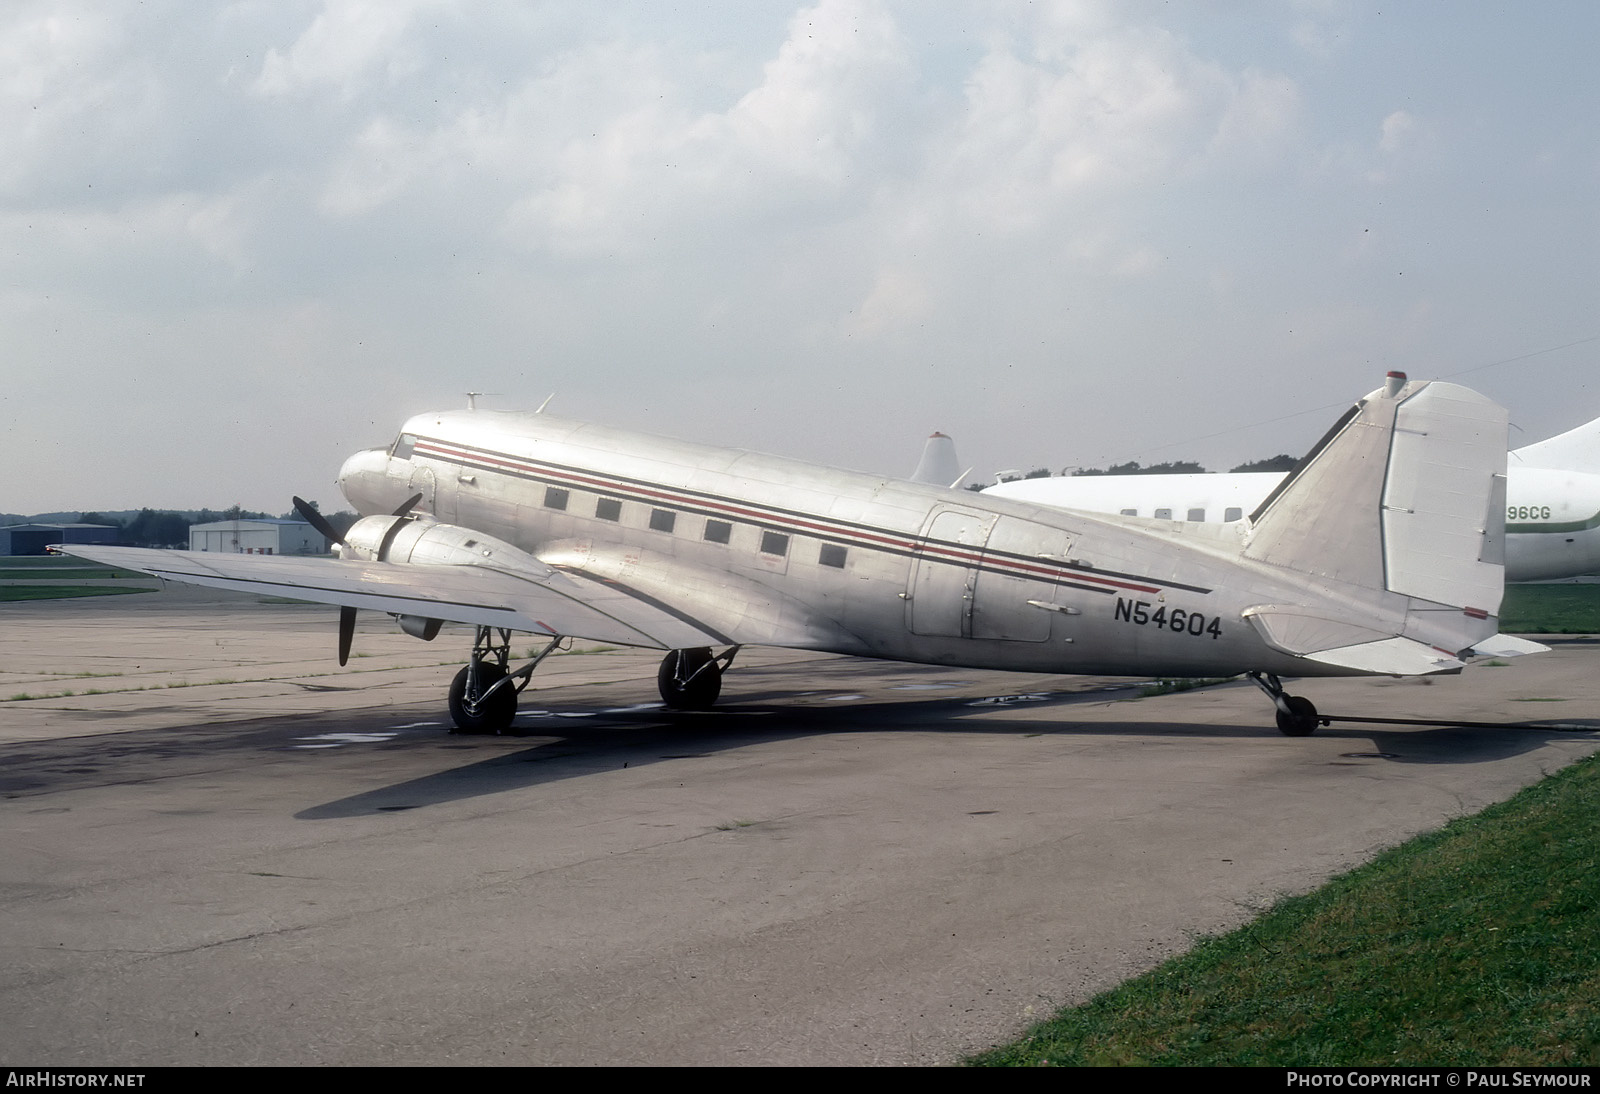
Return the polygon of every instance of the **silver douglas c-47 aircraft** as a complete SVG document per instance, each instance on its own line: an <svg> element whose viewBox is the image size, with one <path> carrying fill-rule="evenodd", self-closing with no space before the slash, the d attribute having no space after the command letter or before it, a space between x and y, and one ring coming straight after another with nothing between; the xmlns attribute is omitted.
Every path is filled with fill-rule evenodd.
<svg viewBox="0 0 1600 1094"><path fill-rule="evenodd" d="M452 683L448 705L461 732L493 732L509 726L536 666L565 636L663 650L659 688L668 707L705 708L716 702L723 674L742 645L766 645L943 665L1066 673L1185 676L1248 674L1273 700L1279 729L1294 736L1312 733L1320 718L1308 700L1285 692L1280 676L1449 674L1475 655L1535 652L1539 645L1496 634L1503 575L1507 413L1470 389L1390 374L1384 386L1347 411L1305 462L1245 520L1229 525L1196 525L1076 512L533 414L470 409L413 416L390 448L358 452L343 465L338 485L363 517L346 534L336 560L67 545L61 551L183 582L340 605L340 661L347 655L357 608L393 613L407 632L431 640L444 620L477 627L471 657ZM511 632L544 635L550 644L527 665L511 665ZM296 499L308 519L331 534L324 520Z"/></svg>

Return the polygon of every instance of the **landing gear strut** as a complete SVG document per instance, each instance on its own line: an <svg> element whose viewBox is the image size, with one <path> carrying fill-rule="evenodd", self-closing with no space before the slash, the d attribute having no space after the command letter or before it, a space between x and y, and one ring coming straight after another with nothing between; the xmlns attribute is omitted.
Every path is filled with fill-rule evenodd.
<svg viewBox="0 0 1600 1094"><path fill-rule="evenodd" d="M510 667L510 630L478 626L469 662L454 677L449 690L448 706L458 734L500 733L510 727L516 715L518 694L527 687L534 670L564 639L555 635L543 650L527 664L513 671Z"/></svg>
<svg viewBox="0 0 1600 1094"><path fill-rule="evenodd" d="M1320 724L1328 724L1321 718L1311 701L1301 696L1293 696L1286 693L1280 680L1275 675L1250 672L1246 675L1273 700L1276 708L1276 721L1279 731L1287 736L1300 737L1311 735Z"/></svg>
<svg viewBox="0 0 1600 1094"><path fill-rule="evenodd" d="M714 656L709 648L694 648L669 651L658 670L658 687L664 703L669 709L706 710L714 705L719 695L722 674L731 663L739 647L735 646L722 655Z"/></svg>

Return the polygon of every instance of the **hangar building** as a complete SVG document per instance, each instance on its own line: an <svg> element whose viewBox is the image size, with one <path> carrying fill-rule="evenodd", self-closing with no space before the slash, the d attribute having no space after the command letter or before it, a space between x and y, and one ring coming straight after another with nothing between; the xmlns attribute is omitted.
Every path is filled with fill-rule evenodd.
<svg viewBox="0 0 1600 1094"><path fill-rule="evenodd" d="M0 527L0 555L44 555L46 546L59 543L94 544L115 544L122 531L116 526L75 523L30 523Z"/></svg>
<svg viewBox="0 0 1600 1094"><path fill-rule="evenodd" d="M232 520L190 525L189 546L190 551L261 554L323 554L329 551L328 541L305 521L278 518Z"/></svg>

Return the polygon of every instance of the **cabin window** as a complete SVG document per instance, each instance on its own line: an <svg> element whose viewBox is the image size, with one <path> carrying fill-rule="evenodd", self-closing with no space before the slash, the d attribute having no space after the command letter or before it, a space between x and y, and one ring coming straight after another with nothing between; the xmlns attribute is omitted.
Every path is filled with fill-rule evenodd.
<svg viewBox="0 0 1600 1094"><path fill-rule="evenodd" d="M786 555L789 539L787 535L770 531L763 531L759 550L763 553L781 557Z"/></svg>
<svg viewBox="0 0 1600 1094"><path fill-rule="evenodd" d="M658 509L652 509L649 525L652 530L668 533L674 532L676 513L670 510Z"/></svg>
<svg viewBox="0 0 1600 1094"><path fill-rule="evenodd" d="M1157 508L1154 512L1154 519L1166 519L1170 520L1172 517L1172 510L1169 508Z"/></svg>
<svg viewBox="0 0 1600 1094"><path fill-rule="evenodd" d="M544 507L560 510L568 509L569 493L566 489L550 486L545 490Z"/></svg>
<svg viewBox="0 0 1600 1094"><path fill-rule="evenodd" d="M596 517L603 520L612 521L620 521L622 503L619 499L603 498L597 500L596 509Z"/></svg>
<svg viewBox="0 0 1600 1094"><path fill-rule="evenodd" d="M1120 511L1120 515L1133 517L1138 515L1137 509L1131 508L1126 508L1121 510Z"/></svg>
<svg viewBox="0 0 1600 1094"><path fill-rule="evenodd" d="M704 534L704 540L713 543L726 544L730 543L732 525L724 521L712 519L707 519Z"/></svg>
<svg viewBox="0 0 1600 1094"><path fill-rule="evenodd" d="M1225 509L1224 522L1230 522L1237 521L1242 519L1242 508L1238 507L1229 507Z"/></svg>
<svg viewBox="0 0 1600 1094"><path fill-rule="evenodd" d="M414 434L403 433L398 436L391 450L391 457L399 459L410 459L417 439Z"/></svg>
<svg viewBox="0 0 1600 1094"><path fill-rule="evenodd" d="M848 550L840 544L821 544L819 560L821 565L839 568L844 568Z"/></svg>
<svg viewBox="0 0 1600 1094"><path fill-rule="evenodd" d="M1190 508L1187 513L1187 520L1191 522L1204 522L1206 511L1202 508Z"/></svg>

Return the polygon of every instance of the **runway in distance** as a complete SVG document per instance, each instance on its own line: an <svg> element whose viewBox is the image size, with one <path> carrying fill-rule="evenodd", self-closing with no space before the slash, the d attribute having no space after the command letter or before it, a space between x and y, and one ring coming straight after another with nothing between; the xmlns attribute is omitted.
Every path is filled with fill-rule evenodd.
<svg viewBox="0 0 1600 1094"><path fill-rule="evenodd" d="M338 560L66 545L60 551L184 582L340 605L340 661L347 655L357 608L393 613L406 632L431 640L444 620L475 625L474 649L450 688L449 709L463 733L506 729L538 663L568 637L664 650L657 683L668 707L700 710L716 702L724 674L743 645L766 645L941 665L1062 673L1177 677L1247 675L1271 697L1281 732L1308 735L1320 722L1311 702L1285 692L1281 676L1418 675L1457 672L1474 656L1539 651L1543 646L1496 634L1502 585L1507 413L1471 389L1394 374L1340 418L1307 461L1248 517L1233 524L1189 524L1074 512L733 449L694 444L547 415L472 409L418 414L388 448L361 451L344 462L338 485L362 517L340 541ZM525 665L511 666L511 633L544 635L547 646ZM307 517L331 533L318 513L295 499Z"/></svg>
<svg viewBox="0 0 1600 1094"><path fill-rule="evenodd" d="M1506 581L1514 582L1559 579L1600 572L1600 422L1598 418L1561 435L1511 452L1508 461L1506 508ZM1261 473L1069 476L1013 480L987 487L982 493L1074 510L1192 521L1236 521L1252 511L1285 478L1281 472ZM938 434L930 439L916 476L943 472L956 462L952 446ZM947 450L947 458L934 459L933 449Z"/></svg>

